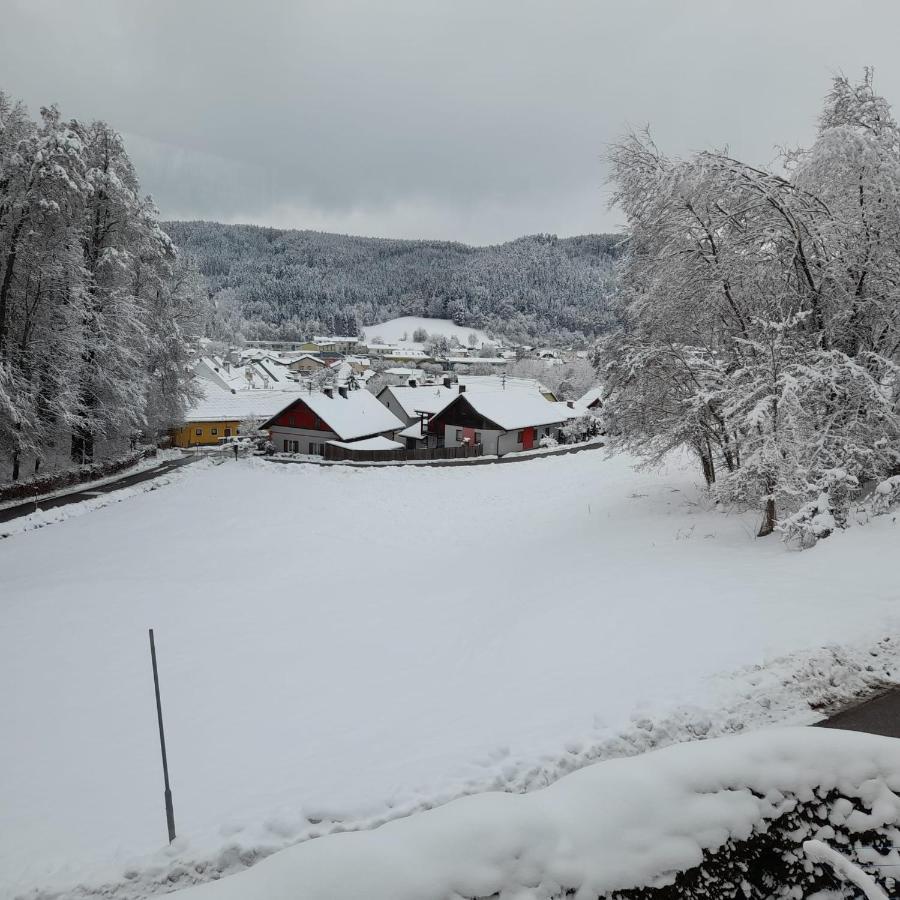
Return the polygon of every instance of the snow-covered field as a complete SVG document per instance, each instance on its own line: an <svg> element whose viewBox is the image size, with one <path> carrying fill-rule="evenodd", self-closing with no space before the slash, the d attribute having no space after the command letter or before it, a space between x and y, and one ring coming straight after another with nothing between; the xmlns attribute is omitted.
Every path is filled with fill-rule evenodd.
<svg viewBox="0 0 900 900"><path fill-rule="evenodd" d="M323 832L362 827L475 790L536 788L593 759L634 753L657 745L772 722L813 720L807 701L843 698L890 674L900 661L897 633L898 527L889 515L830 539L805 553L788 553L777 540L754 541L755 516L726 516L707 508L692 471L635 472L626 460L590 452L511 465L434 469L355 469L274 465L258 460L195 465L170 476L166 485L0 541L0 722L0 894L80 896L112 883L120 897L137 897L239 869L274 849ZM150 626L156 631L179 840L166 849L161 778L147 641Z"/></svg>
<svg viewBox="0 0 900 900"><path fill-rule="evenodd" d="M425 329L429 336L441 335L450 338L455 336L463 347L469 347L468 339L470 334L476 334L476 347L480 347L488 339L486 333L478 329L457 325L449 319L438 319L408 316L398 318L379 324L365 327L363 331L368 342L378 337L387 344L399 344L420 349L424 348L424 343L413 342L413 333L419 328Z"/></svg>

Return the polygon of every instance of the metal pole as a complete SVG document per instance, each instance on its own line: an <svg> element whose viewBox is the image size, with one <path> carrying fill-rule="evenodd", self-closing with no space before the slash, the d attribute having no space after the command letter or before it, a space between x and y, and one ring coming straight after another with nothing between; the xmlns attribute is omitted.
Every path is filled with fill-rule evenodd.
<svg viewBox="0 0 900 900"><path fill-rule="evenodd" d="M174 820L174 815L172 797L169 781L166 747L162 714L156 654L153 628L149 632L149 636L157 712L165 790L164 794L169 844L176 838Z"/></svg>

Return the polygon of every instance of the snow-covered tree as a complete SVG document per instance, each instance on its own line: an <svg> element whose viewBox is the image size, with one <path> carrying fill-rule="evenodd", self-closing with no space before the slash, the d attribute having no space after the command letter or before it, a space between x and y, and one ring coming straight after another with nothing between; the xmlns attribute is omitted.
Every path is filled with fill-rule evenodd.
<svg viewBox="0 0 900 900"><path fill-rule="evenodd" d="M11 460L10 475L18 479L22 458L30 457L36 470L51 453L58 457L63 444L71 442L71 455L78 463L92 460L97 436L111 442L174 424L191 395L188 345L203 329L205 288L191 263L179 259L168 236L160 229L151 199L140 196L137 178L118 134L105 124L64 121L55 108L43 109L39 123L31 120L23 106L0 94L0 450Z"/></svg>
<svg viewBox="0 0 900 900"><path fill-rule="evenodd" d="M790 513L821 494L829 473L840 468L859 483L888 474L900 459L898 348L900 264L900 139L886 102L874 95L869 74L858 87L836 78L814 146L808 151L790 154L790 179L747 165L721 151L701 153L687 160L668 160L647 135L630 135L611 152L616 199L629 217L629 242L617 307L618 329L600 342L598 358L606 378L605 418L614 443L654 460L679 446L695 452L707 481L724 498L763 505L762 536L775 530L781 508Z"/></svg>

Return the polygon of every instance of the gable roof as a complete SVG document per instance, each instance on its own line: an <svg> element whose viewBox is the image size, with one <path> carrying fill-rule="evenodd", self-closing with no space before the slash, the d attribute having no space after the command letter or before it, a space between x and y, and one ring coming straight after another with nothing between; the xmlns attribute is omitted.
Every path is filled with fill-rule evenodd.
<svg viewBox="0 0 900 900"><path fill-rule="evenodd" d="M240 421L247 418L267 418L274 415L295 399L298 394L279 390L248 390L238 391L224 390L210 381L201 385L202 397L185 412L184 421L188 423L210 421Z"/></svg>
<svg viewBox="0 0 900 900"><path fill-rule="evenodd" d="M270 428L273 419L297 402L303 403L310 409L342 440L351 440L388 431L393 431L403 428L404 424L368 390L349 391L346 398L336 391L331 397L320 391L303 392L292 396L277 409L261 427Z"/></svg>
<svg viewBox="0 0 900 900"><path fill-rule="evenodd" d="M582 414L579 410L570 408L567 404L549 401L537 394L529 394L521 392L495 391L476 391L471 393L467 392L458 395L445 406L445 410L462 397L477 414L499 426L502 430L509 431L535 426L541 426L566 422Z"/></svg>

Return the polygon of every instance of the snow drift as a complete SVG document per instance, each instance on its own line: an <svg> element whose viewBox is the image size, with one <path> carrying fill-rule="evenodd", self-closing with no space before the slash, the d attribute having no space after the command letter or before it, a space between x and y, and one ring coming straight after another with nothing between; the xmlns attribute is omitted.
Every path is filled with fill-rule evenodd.
<svg viewBox="0 0 900 900"><path fill-rule="evenodd" d="M822 795L837 790L841 795L819 827L819 836L833 837L836 825L855 835L900 823L900 741L848 732L797 728L679 745L634 758L608 761L579 770L543 790L524 795L490 793L460 799L441 808L389 823L371 832L333 835L282 851L241 874L176 893L178 900L440 900L450 897L479 898L492 896L542 900L571 892L577 900L592 900L609 892L671 883L676 873L699 865L707 852L719 850L728 840L743 841L799 804L817 802Z"/></svg>

